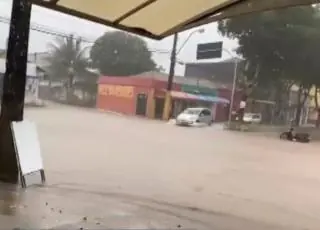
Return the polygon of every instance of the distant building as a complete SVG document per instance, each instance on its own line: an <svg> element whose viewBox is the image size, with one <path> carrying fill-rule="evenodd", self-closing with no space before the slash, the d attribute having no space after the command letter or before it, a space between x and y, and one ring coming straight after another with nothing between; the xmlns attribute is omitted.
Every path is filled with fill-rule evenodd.
<svg viewBox="0 0 320 230"><path fill-rule="evenodd" d="M28 62L34 63L38 66L43 68L49 66L48 58L50 54L47 52L36 52L34 53L29 53L28 56Z"/></svg>
<svg viewBox="0 0 320 230"><path fill-rule="evenodd" d="M25 102L29 102L33 101L38 100L39 96L39 85L41 76L37 74L37 66L33 63L27 63L27 74L26 87L25 98ZM6 69L6 59L0 58L0 86L1 94L2 96L3 88L3 77L5 73Z"/></svg>
<svg viewBox="0 0 320 230"><path fill-rule="evenodd" d="M235 65L235 61L239 61L238 69L238 73L240 73L240 70L243 69L244 62L241 61L241 59L230 59L220 62L208 62L186 63L185 66L185 71L184 76L187 78L195 78L204 79L217 83L224 85L226 86L224 87L231 87L233 81Z"/></svg>
<svg viewBox="0 0 320 230"><path fill-rule="evenodd" d="M40 75L42 79L45 79L47 77L48 73L48 68L50 64L48 61L49 53L47 52L37 52L33 53L29 53L28 56L28 62L36 64L37 68L37 73L39 77Z"/></svg>
<svg viewBox="0 0 320 230"><path fill-rule="evenodd" d="M139 75L118 77L106 76L100 77L99 82L97 100L97 108L103 110L112 111L125 114L145 116L151 118L162 118L164 100L168 78L167 74L156 72L148 72ZM173 117L188 107L200 106L212 109L213 113L213 120L218 121L224 121L228 119L229 105L231 94L231 90L221 89L219 85L206 80L191 79L180 76L175 76L171 94L173 99L171 111ZM239 102L239 98L237 94L235 99Z"/></svg>

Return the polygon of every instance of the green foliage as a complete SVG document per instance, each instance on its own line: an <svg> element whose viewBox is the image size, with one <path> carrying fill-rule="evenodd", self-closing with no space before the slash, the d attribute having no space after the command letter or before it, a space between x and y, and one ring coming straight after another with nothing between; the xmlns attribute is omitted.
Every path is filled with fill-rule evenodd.
<svg viewBox="0 0 320 230"><path fill-rule="evenodd" d="M115 31L110 32L106 32L104 35L97 39L91 50L90 54L94 67L98 68L102 74L106 75L119 76L124 76L138 74L144 72L151 71L156 69L156 65L151 57L151 53L148 49L146 42L142 39L136 36L123 32Z"/></svg>
<svg viewBox="0 0 320 230"><path fill-rule="evenodd" d="M57 37L55 43L49 44L50 48L50 54L47 60L50 63L48 68L50 77L53 80L66 80L64 81L70 80L70 69L73 69L73 75L79 78L84 78L87 76L86 67L89 65L84 53L86 50L82 48L81 40L77 40L72 36L66 37L68 38L63 38Z"/></svg>
<svg viewBox="0 0 320 230"><path fill-rule="evenodd" d="M299 89L296 104L297 108L296 113L296 124L299 124L301 111L312 86L320 87L320 66L319 62L320 58L320 13L318 7L310 6L298 7L268 12L251 14L219 22L218 28L222 35L238 40L239 44L237 51L246 61L246 67L243 72L244 76L240 79L245 79L247 84L253 84L255 87L252 91L253 96L267 94L268 99L276 100L277 104L277 111L280 111L287 106L289 96L289 90L293 84L297 85Z"/></svg>
<svg viewBox="0 0 320 230"><path fill-rule="evenodd" d="M319 84L319 76L320 66L317 61L320 60L319 46L320 36L320 21L318 9L310 6L302 7L289 8L285 10L271 11L263 13L247 15L220 22L218 27L221 34L228 37L239 41L239 47L237 51L247 62L247 67L244 74L248 79L266 87L268 85L282 84L289 85L293 83L303 86L305 88L309 88L314 84Z"/></svg>

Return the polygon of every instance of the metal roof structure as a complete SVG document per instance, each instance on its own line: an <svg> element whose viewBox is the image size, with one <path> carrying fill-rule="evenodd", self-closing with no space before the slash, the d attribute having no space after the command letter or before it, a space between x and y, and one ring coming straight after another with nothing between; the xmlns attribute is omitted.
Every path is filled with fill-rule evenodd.
<svg viewBox="0 0 320 230"><path fill-rule="evenodd" d="M319 0L118 0L116 1L108 0L29 0L34 4L50 9L78 17L137 34L155 39L161 39L172 34L197 26L223 19L248 13L298 5L319 3Z"/></svg>

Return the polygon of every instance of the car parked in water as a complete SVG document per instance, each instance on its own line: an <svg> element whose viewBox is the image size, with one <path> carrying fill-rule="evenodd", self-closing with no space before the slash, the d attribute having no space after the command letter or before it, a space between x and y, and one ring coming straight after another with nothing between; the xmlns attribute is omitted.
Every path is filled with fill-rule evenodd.
<svg viewBox="0 0 320 230"><path fill-rule="evenodd" d="M187 108L181 113L177 116L176 121L176 125L183 125L188 126L200 124L204 124L211 125L213 122L212 113L210 109L204 108Z"/></svg>

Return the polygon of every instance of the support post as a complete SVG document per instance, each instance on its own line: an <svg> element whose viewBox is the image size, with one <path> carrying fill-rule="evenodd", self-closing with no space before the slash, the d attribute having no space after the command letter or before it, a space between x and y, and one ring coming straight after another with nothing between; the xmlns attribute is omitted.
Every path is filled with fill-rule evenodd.
<svg viewBox="0 0 320 230"><path fill-rule="evenodd" d="M236 90L237 80L238 61L239 60L235 59L234 68L233 82L231 95L230 102L229 112L228 121L228 128L232 127L231 126L232 119L232 115L234 104L234 99Z"/></svg>
<svg viewBox="0 0 320 230"><path fill-rule="evenodd" d="M0 126L0 180L17 183L18 181L18 171L16 150L13 144L13 134L11 126L11 121L22 121L23 117L25 90L27 65L28 50L31 8L31 2L28 0L13 0L9 35L7 50L6 69L3 81L3 93L1 103Z"/></svg>
<svg viewBox="0 0 320 230"><path fill-rule="evenodd" d="M165 100L163 114L163 118L164 120L168 120L170 119L171 101L171 96L170 92L172 89L173 81L175 73L175 69L176 59L177 49L178 35L176 32L174 35L173 41L173 45L171 53L170 64L170 68L168 78L167 89L165 97Z"/></svg>

